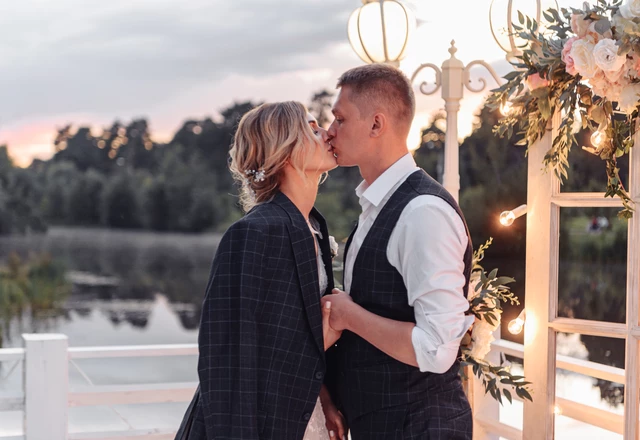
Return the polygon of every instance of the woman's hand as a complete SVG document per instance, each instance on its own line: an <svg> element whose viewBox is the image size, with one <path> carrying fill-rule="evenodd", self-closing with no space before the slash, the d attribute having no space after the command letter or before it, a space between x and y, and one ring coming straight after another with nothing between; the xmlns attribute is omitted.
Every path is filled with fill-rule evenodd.
<svg viewBox="0 0 640 440"><path fill-rule="evenodd" d="M348 431L345 419L343 415L337 408L333 402L325 385L322 385L320 396L321 403L324 414L325 415L326 427L329 433L329 440L346 440Z"/></svg>
<svg viewBox="0 0 640 440"><path fill-rule="evenodd" d="M322 311L323 331L324 347L325 351L336 343L336 342L341 336L342 332L334 330L329 323L331 311L331 301L327 301L323 303Z"/></svg>

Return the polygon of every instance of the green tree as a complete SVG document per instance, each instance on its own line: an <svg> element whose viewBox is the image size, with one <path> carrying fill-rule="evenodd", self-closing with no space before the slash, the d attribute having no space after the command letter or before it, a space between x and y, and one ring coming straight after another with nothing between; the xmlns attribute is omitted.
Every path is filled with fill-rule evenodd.
<svg viewBox="0 0 640 440"><path fill-rule="evenodd" d="M331 111L334 94L327 90L322 90L315 93L312 97L308 108L310 113L315 117L320 127L328 128L329 125L333 119Z"/></svg>
<svg viewBox="0 0 640 440"><path fill-rule="evenodd" d="M102 205L102 224L108 227L121 228L139 228L141 225L139 204L137 195L134 188L136 188L134 179L128 173L124 172L110 179L103 192Z"/></svg>
<svg viewBox="0 0 640 440"><path fill-rule="evenodd" d="M69 195L68 210L69 223L83 225L99 225L101 221L101 199L105 184L105 177L91 168L74 182Z"/></svg>

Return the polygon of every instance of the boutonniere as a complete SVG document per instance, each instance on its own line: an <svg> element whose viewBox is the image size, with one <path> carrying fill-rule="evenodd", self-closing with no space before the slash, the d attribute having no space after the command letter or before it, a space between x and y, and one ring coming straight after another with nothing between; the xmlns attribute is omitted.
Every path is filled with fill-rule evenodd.
<svg viewBox="0 0 640 440"><path fill-rule="evenodd" d="M330 235L329 238L329 242L331 254L331 258L335 258L338 254L339 246L337 242L334 237Z"/></svg>

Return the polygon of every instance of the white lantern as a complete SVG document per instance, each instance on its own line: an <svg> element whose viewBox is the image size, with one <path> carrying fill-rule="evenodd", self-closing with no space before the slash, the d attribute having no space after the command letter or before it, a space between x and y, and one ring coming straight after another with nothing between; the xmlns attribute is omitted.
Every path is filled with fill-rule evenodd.
<svg viewBox="0 0 640 440"><path fill-rule="evenodd" d="M513 61L516 56L521 55L523 47L527 41L518 37L516 32L513 27L513 23L519 25L518 12L536 20L543 30L544 28L541 22L542 12L552 8L557 9L557 4L555 0L492 0L490 7L490 23L492 35L497 43L506 53L507 60Z"/></svg>
<svg viewBox="0 0 640 440"><path fill-rule="evenodd" d="M387 63L397 66L406 55L408 42L415 28L415 19L409 10L396 0L363 0L363 6L354 11L349 18L348 27L348 37L354 51L365 63Z"/></svg>

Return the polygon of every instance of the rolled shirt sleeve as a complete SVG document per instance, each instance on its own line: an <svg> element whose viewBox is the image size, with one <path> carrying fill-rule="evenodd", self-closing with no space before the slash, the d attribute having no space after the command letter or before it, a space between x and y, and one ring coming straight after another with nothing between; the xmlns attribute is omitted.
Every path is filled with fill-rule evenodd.
<svg viewBox="0 0 640 440"><path fill-rule="evenodd" d="M402 274L408 293L408 303L414 308L416 324L412 332L412 342L420 370L424 372L444 373L452 366L458 354L461 339L474 321L474 317L464 315L470 305L462 292L465 283L464 270L464 256L468 242L468 236L462 220L455 210L446 202L437 196L423 195L415 198L404 209L389 240L387 255L389 262Z"/></svg>

